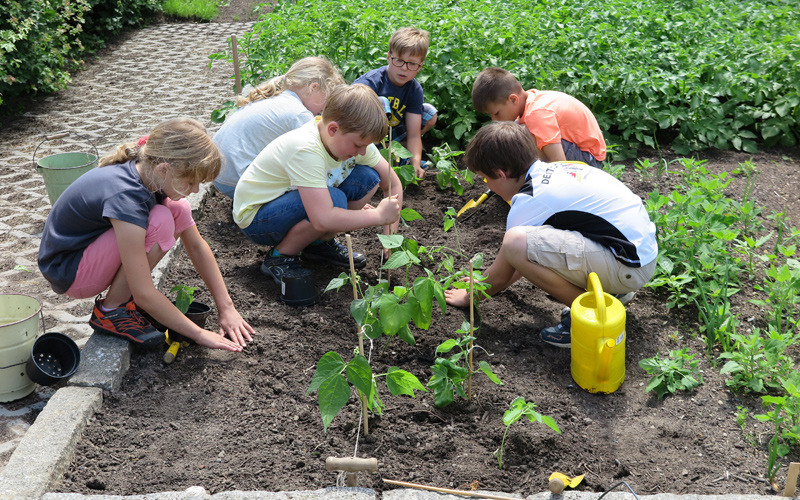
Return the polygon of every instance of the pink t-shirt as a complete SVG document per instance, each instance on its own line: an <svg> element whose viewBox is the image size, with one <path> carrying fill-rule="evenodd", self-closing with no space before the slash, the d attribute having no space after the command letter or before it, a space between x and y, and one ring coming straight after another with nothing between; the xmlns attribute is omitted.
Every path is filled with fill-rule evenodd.
<svg viewBox="0 0 800 500"><path fill-rule="evenodd" d="M599 161L603 161L606 156L606 146L603 136L596 119L589 109L577 99L565 93L557 91L541 91L532 89L527 92L527 98L523 114L517 121L525 125L535 138L537 146L540 150L546 145L559 143L563 138L577 145L581 150L589 152Z"/></svg>

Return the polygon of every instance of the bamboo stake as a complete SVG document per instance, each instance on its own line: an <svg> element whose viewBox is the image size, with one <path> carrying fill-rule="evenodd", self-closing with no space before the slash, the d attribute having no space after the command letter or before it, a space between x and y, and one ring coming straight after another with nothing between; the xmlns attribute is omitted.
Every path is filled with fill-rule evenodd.
<svg viewBox="0 0 800 500"><path fill-rule="evenodd" d="M235 35L231 35L231 42L233 59L235 80L235 85L236 95L239 96L242 90L240 73L239 64L238 47L237 40Z"/></svg>
<svg viewBox="0 0 800 500"><path fill-rule="evenodd" d="M392 198L391 197L392 193L392 181L393 165L392 142L392 126L389 126L389 142L388 146L389 152L389 165L388 188L388 197ZM391 270L387 270L387 284L391 287ZM389 225L389 234L392 234L391 227Z"/></svg>
<svg viewBox="0 0 800 500"><path fill-rule="evenodd" d="M352 247L352 242L350 234L345 234L346 242L348 253L350 268L352 287L353 285L353 294L354 300L358 299L357 290L355 269L354 265ZM368 422L367 407L364 394L360 399L361 403L363 430L364 434L368 436ZM362 356L365 356L363 336L363 331L356 322L357 333L359 344L359 351Z"/></svg>
<svg viewBox="0 0 800 500"><path fill-rule="evenodd" d="M498 500L521 500L519 497L510 497L472 491L454 489L442 488L414 483L384 479L383 480L384 483L405 487L414 488L450 494L466 496L470 497L483 498Z"/></svg>
<svg viewBox="0 0 800 500"><path fill-rule="evenodd" d="M474 282L473 277L474 266L473 259L470 259L469 295L470 303L469 312L470 310L470 336L474 338L474 307L473 286ZM474 340L470 340L469 348L468 363L469 372L468 379L468 400L471 400L472 390L473 359Z"/></svg>

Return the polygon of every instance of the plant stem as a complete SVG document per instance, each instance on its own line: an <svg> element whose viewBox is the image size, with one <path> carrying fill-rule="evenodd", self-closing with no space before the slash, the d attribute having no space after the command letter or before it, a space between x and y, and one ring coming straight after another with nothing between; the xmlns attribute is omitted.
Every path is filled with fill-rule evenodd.
<svg viewBox="0 0 800 500"><path fill-rule="evenodd" d="M473 305L474 295L473 287L474 281L473 275L474 267L473 259L470 259L469 297L470 309L470 337L474 337L474 303ZM473 359L473 347L474 341L470 340L468 359L468 386L467 399L471 401L472 389Z"/></svg>
<svg viewBox="0 0 800 500"><path fill-rule="evenodd" d="M347 245L350 268L352 287L353 285L353 293L354 301L358 299L356 284L356 277L352 253L352 242L350 234L348 232L345 236ZM365 400L366 395L362 395L360 399L361 404L363 427L363 431L365 435L368 435L368 423L367 406ZM365 356L363 336L363 331L356 322L357 333L359 344L359 351L362 356Z"/></svg>

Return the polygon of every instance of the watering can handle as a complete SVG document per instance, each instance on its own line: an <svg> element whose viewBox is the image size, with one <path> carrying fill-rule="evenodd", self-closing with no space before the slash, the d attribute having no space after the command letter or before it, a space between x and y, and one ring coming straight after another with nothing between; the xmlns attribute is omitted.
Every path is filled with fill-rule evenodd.
<svg viewBox="0 0 800 500"><path fill-rule="evenodd" d="M601 339L598 346L598 355L600 359L597 372L597 379L598 383L606 383L609 378L610 367L613 347L616 345L615 340L611 338Z"/></svg>
<svg viewBox="0 0 800 500"><path fill-rule="evenodd" d="M51 140L55 140L64 138L70 135L74 134L81 138L85 140L91 145L94 150L96 158L99 158L99 153L94 143L87 137L81 134L74 132L66 131L64 132L58 133L50 136L46 136L37 146L34 151L32 158L32 163L35 169L37 165L35 160L36 154L44 142Z"/></svg>
<svg viewBox="0 0 800 500"><path fill-rule="evenodd" d="M600 324L604 324L606 320L606 312L604 294L598 275L594 272L590 272L588 281L589 285L589 290L593 292L595 296L596 305L598 312L598 321Z"/></svg>

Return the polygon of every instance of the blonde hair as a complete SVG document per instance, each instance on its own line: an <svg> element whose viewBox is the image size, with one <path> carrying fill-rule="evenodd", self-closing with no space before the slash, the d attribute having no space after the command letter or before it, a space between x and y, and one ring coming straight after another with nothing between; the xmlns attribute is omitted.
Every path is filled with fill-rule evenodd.
<svg viewBox="0 0 800 500"><path fill-rule="evenodd" d="M464 161L468 169L492 179L497 178L495 170L503 170L512 178L516 179L525 174L529 168L538 158L538 152L532 136L524 125L509 121L496 121L484 125L476 134L467 146L464 156Z"/></svg>
<svg viewBox="0 0 800 500"><path fill-rule="evenodd" d="M334 88L328 94L322 114L323 123L337 122L343 133L359 132L362 138L375 142L382 140L388 132L388 122L384 107L376 93L368 86L361 84L354 84L350 85L341 85Z"/></svg>
<svg viewBox="0 0 800 500"><path fill-rule="evenodd" d="M319 84L319 91L327 93L332 87L346 83L338 70L326 59L321 57L313 56L301 59L295 62L284 75L277 76L259 85L250 92L247 97L237 96L237 106L242 107L252 102L273 97L287 89L295 91L315 83Z"/></svg>
<svg viewBox="0 0 800 500"><path fill-rule="evenodd" d="M389 43L389 52L397 56L406 53L412 56L419 56L424 60L427 55L429 47L429 32L411 27L399 28L390 38Z"/></svg>
<svg viewBox="0 0 800 500"><path fill-rule="evenodd" d="M473 85L472 94L473 107L476 111L486 113L488 106L506 101L511 94L524 92L523 87L514 75L508 71L504 69L496 67L490 67L480 72Z"/></svg>
<svg viewBox="0 0 800 500"><path fill-rule="evenodd" d="M154 167L162 163L168 163L174 178L195 183L210 182L220 174L222 156L203 126L199 121L189 118L175 118L159 123L147 137L135 142L120 145L114 152L100 159L100 167L128 162L134 160L142 165L142 174L146 182L152 185L159 185L158 177L153 174Z"/></svg>

